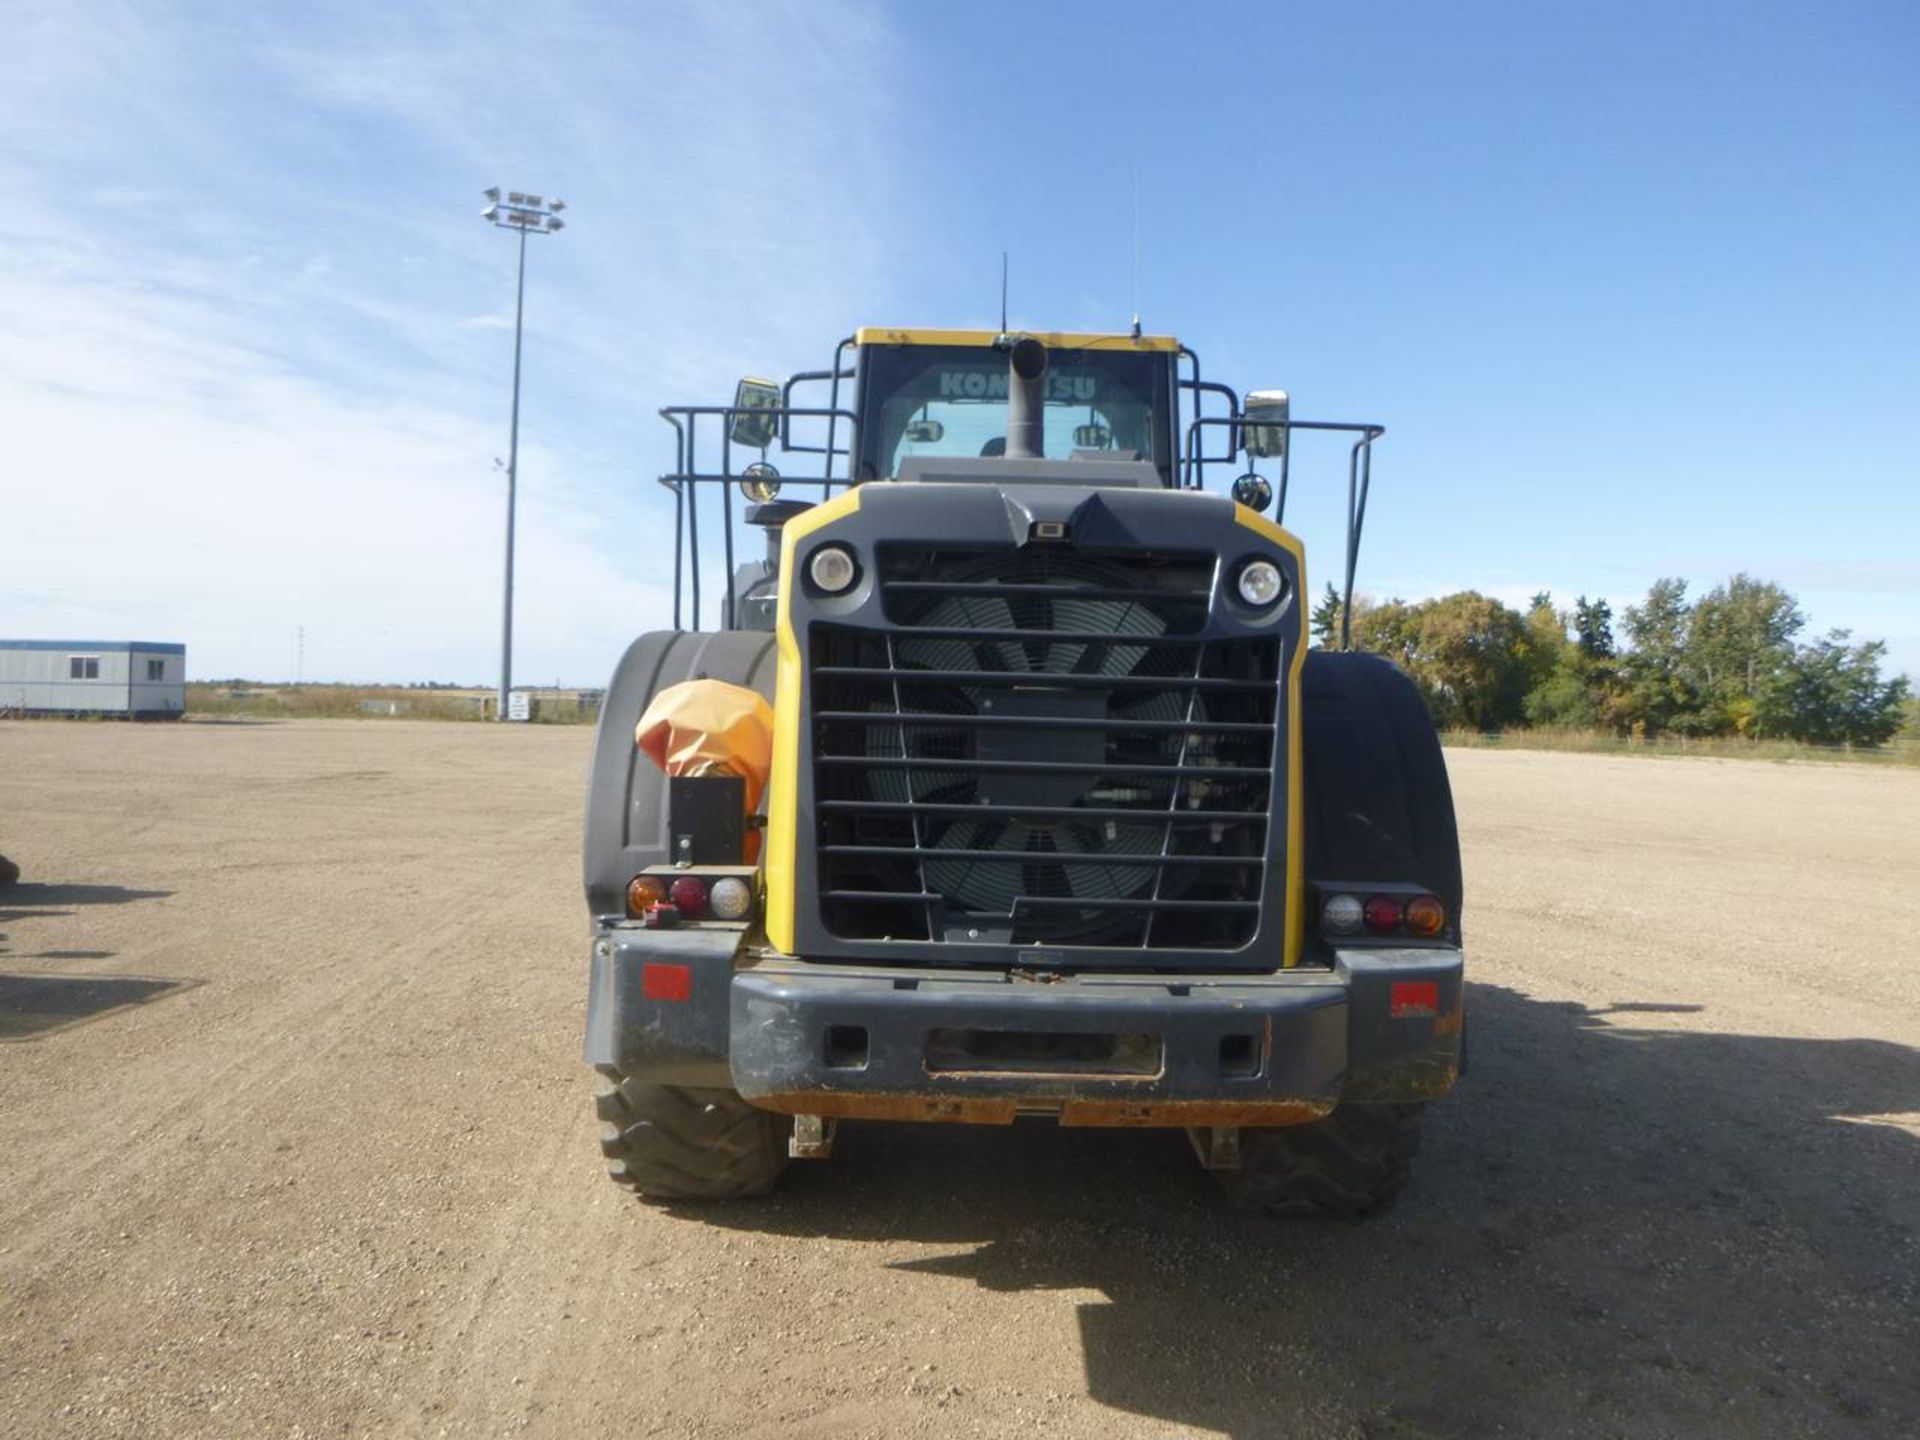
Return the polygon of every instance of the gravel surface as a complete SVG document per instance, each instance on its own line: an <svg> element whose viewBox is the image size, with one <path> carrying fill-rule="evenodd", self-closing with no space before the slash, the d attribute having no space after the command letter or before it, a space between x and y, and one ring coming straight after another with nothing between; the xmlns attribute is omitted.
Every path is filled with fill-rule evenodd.
<svg viewBox="0 0 1920 1440"><path fill-rule="evenodd" d="M1920 893L1920 771L1471 751L1450 754L1466 848L1472 1074L1431 1116L1415 1186L1391 1213L1361 1224L1263 1221L1226 1212L1179 1136L1090 1130L846 1127L832 1162L795 1166L776 1199L728 1207L647 1208L601 1177L579 1044L586 968L577 840L586 730L365 721L154 725L15 723L0 726L0 846L26 873L0 900L0 1431L8 1435L213 1435L1120 1436L1914 1436L1920 1422L1920 986L1912 956Z"/></svg>

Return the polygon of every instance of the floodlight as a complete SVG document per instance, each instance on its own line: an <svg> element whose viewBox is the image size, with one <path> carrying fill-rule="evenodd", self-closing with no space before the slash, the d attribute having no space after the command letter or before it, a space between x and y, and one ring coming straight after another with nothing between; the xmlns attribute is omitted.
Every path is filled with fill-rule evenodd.
<svg viewBox="0 0 1920 1440"><path fill-rule="evenodd" d="M497 459L495 467L504 469L507 483L507 535L501 635L501 661L496 718L505 722L510 714L513 620L514 522L518 469L518 439L521 379L521 337L523 333L527 235L555 233L563 228L563 222L545 212L547 202L539 195L516 191L503 192L499 186L489 186L482 191L489 203L481 213L483 219L499 228L515 230L519 236L519 261L515 308L513 370L508 459L503 467ZM550 203L553 213L565 208L557 198Z"/></svg>

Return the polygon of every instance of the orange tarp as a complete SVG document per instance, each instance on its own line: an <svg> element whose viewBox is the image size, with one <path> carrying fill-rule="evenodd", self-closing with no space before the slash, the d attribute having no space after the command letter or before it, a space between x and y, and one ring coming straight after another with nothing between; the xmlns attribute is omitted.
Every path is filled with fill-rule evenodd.
<svg viewBox="0 0 1920 1440"><path fill-rule="evenodd" d="M653 696L634 732L637 746L669 776L733 775L744 778L746 811L755 813L771 769L774 718L771 706L756 691L721 681L702 679L677 683Z"/></svg>

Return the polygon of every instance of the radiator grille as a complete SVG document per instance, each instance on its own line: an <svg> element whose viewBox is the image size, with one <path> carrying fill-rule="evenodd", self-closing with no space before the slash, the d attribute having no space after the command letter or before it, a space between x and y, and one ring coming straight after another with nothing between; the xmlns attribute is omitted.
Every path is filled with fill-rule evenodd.
<svg viewBox="0 0 1920 1440"><path fill-rule="evenodd" d="M1273 788L1280 648L1275 638L1223 639L1207 635L1213 554L1102 554L1040 546L990 551L893 544L878 555L884 631L816 623L809 627L820 914L828 931L842 939L1223 949L1245 946L1258 929Z"/></svg>

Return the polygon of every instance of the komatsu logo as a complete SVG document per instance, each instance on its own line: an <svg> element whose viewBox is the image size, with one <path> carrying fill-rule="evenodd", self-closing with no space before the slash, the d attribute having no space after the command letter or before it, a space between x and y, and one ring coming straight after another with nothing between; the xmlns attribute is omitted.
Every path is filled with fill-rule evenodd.
<svg viewBox="0 0 1920 1440"><path fill-rule="evenodd" d="M1008 394L1008 374L1003 370L956 369L939 371L937 398L950 399L1005 400ZM1063 403L1091 403L1099 392L1097 376L1057 373L1048 375L1045 398L1049 401Z"/></svg>

